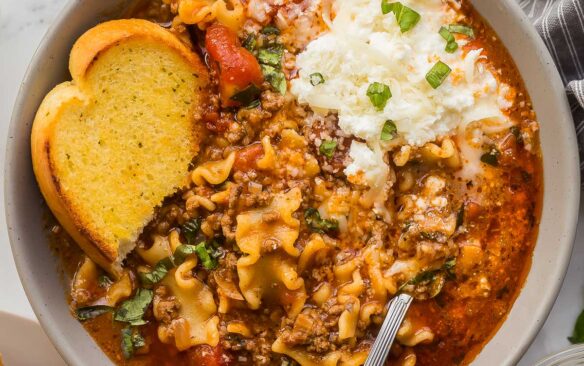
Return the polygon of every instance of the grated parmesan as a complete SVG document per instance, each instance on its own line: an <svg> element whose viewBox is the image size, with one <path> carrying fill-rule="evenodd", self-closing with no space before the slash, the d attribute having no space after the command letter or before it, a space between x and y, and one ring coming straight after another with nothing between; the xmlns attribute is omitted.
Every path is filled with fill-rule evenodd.
<svg viewBox="0 0 584 366"><path fill-rule="evenodd" d="M338 113L340 129L348 134L364 140L366 144L354 141L349 152L353 162L344 170L347 176L375 188L380 188L388 178L388 166L383 160L383 154L396 146L395 141L389 143L379 141L384 122L390 119L396 124L401 143L420 146L441 136L454 134L458 126L486 118L508 119L502 111L512 105L507 96L508 86L501 84L480 60L485 58L480 49L463 53L461 49L465 42L464 37L457 37L458 49L453 54L445 51L446 41L437 33L441 26L456 23L457 13L440 0L405 0L400 2L420 13L421 19L413 29L402 34L393 14L381 14L381 0L337 0L338 11L330 30L311 42L297 58L299 77L291 82L291 91L301 103L308 104L316 113L325 114L331 112ZM393 96L382 111L378 111L371 103L366 94L368 86L375 81L389 85ZM435 90L425 80L426 74L439 59L453 69L445 82ZM322 73L326 82L315 86L309 82L312 73Z"/></svg>

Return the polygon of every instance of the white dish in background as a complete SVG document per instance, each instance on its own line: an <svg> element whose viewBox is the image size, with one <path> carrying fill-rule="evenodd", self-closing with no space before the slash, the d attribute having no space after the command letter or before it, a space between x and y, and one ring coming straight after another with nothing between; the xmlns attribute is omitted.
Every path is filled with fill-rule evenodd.
<svg viewBox="0 0 584 366"><path fill-rule="evenodd" d="M0 311L0 353L5 366L34 366L38 365L55 366L66 366L66 364L59 355L41 328L38 323L22 317Z"/></svg>
<svg viewBox="0 0 584 366"><path fill-rule="evenodd" d="M580 180L575 132L561 79L544 44L514 0L472 0L474 5L493 27L509 50L525 81L540 122L544 165L544 205L538 241L534 254L532 268L523 290L502 327L475 360L474 365L514 365L525 351L543 324L556 298L568 265L577 223ZM70 365L105 365L111 362L70 314L57 267L57 260L52 255L44 238L43 223L44 206L32 172L30 156L30 130L33 117L42 98L53 86L68 78L66 69L70 48L77 37L96 23L116 16L125 0L72 1L55 21L33 59L16 102L9 133L5 177L5 198L8 227L14 257L24 288L36 314L47 333Z"/></svg>

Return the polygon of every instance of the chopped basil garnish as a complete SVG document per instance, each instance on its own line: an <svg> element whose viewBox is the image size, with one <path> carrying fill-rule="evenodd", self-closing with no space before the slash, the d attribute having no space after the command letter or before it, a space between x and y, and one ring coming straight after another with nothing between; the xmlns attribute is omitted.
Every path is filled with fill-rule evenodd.
<svg viewBox="0 0 584 366"><path fill-rule="evenodd" d="M147 286L151 286L157 283L163 279L171 268L173 267L173 263L170 257L168 257L161 260L156 264L151 272L139 272L139 276L141 281L143 285Z"/></svg>
<svg viewBox="0 0 584 366"><path fill-rule="evenodd" d="M116 311L114 316L114 320L131 324L136 326L146 324L146 322L143 318L144 315L151 303L153 298L153 291L148 289L138 289L135 296L131 299L124 301Z"/></svg>
<svg viewBox="0 0 584 366"><path fill-rule="evenodd" d="M275 45L270 47L261 49L258 54L258 59L261 64L268 65L275 67L280 67L283 55L284 50L283 46L279 45Z"/></svg>
<svg viewBox="0 0 584 366"><path fill-rule="evenodd" d="M496 148L492 148L491 150L481 156L480 160L484 163L495 167L499 165L498 158L500 154L500 153Z"/></svg>
<svg viewBox="0 0 584 366"><path fill-rule="evenodd" d="M463 203L460 208L457 214L456 223L456 229L463 225L464 221L465 208L465 204Z"/></svg>
<svg viewBox="0 0 584 366"><path fill-rule="evenodd" d="M441 291L445 283L447 278L451 279L455 277L453 270L456 264L456 258L451 258L444 263L439 269L422 271L411 279L400 286L397 292L401 292L406 287L411 285L414 286L424 284L428 287L428 294L430 298L436 297Z"/></svg>
<svg viewBox="0 0 584 366"><path fill-rule="evenodd" d="M130 326L122 329L121 334L121 343L122 353L125 359L129 359L133 357L135 350L144 346L145 346L145 340L141 334L137 330L133 330Z"/></svg>
<svg viewBox="0 0 584 366"><path fill-rule="evenodd" d="M335 151L337 146L337 142L333 140L323 140L319 148L319 152L323 155L330 159L331 158L333 157Z"/></svg>
<svg viewBox="0 0 584 366"><path fill-rule="evenodd" d="M287 87L286 77L282 69L282 60L284 52L284 48L282 45L275 43L271 43L267 47L260 49L257 57L261 67L264 77L276 91L283 95L286 93Z"/></svg>
<svg viewBox="0 0 584 366"><path fill-rule="evenodd" d="M448 31L452 33L462 34L467 36L471 38L474 38L474 32L472 28L468 26L459 24L453 24L448 26Z"/></svg>
<svg viewBox="0 0 584 366"><path fill-rule="evenodd" d="M439 33L447 42L445 49L446 52L451 53L455 52L458 48L458 45L454 37L450 31L446 28L445 27L441 27L439 31Z"/></svg>
<svg viewBox="0 0 584 366"><path fill-rule="evenodd" d="M181 245L177 247L175 251L173 256L174 260L174 264L177 266L181 264L185 261L186 257L190 255L195 254L195 246L193 245L188 245L184 244L186 245Z"/></svg>
<svg viewBox="0 0 584 366"><path fill-rule="evenodd" d="M584 311L582 311L578 317L575 324L572 336L568 337L569 341L574 344L579 343L584 343Z"/></svg>
<svg viewBox="0 0 584 366"><path fill-rule="evenodd" d="M428 83L433 87L431 88L437 89L444 81L450 73L451 71L450 67L441 61L438 61L426 75L426 79Z"/></svg>
<svg viewBox="0 0 584 366"><path fill-rule="evenodd" d="M382 0L381 5L382 13L387 14L393 12L400 27L401 32L403 33L410 30L418 23L421 18L420 14L408 7L398 2L389 3L388 0Z"/></svg>
<svg viewBox="0 0 584 366"><path fill-rule="evenodd" d="M265 78L276 91L283 95L286 93L287 88L287 84L285 75L281 69L278 69L272 66L268 65L261 64L262 71Z"/></svg>
<svg viewBox="0 0 584 366"><path fill-rule="evenodd" d="M392 96L389 86L385 84L377 82L373 82L375 83L370 84L367 90L367 95L374 106L380 111L384 109L388 101Z"/></svg>
<svg viewBox="0 0 584 366"><path fill-rule="evenodd" d="M187 222L181 227L181 231L186 239L188 244L191 244L195 241L197 233L199 232L201 225L201 219L198 218L194 218Z"/></svg>
<svg viewBox="0 0 584 366"><path fill-rule="evenodd" d="M315 86L321 84L322 84L326 81L325 80L322 74L317 72L318 73L313 73L309 76L311 85Z"/></svg>
<svg viewBox="0 0 584 366"><path fill-rule="evenodd" d="M389 141L394 139L397 135L397 128L394 122L390 120L387 120L384 124L382 130L380 139L383 141Z"/></svg>
<svg viewBox="0 0 584 366"><path fill-rule="evenodd" d="M253 84L250 84L249 86L233 95L230 99L235 102L241 103L241 104L246 106L257 100L261 92L260 88Z"/></svg>
<svg viewBox="0 0 584 366"><path fill-rule="evenodd" d="M253 53L255 52L257 44L257 40L255 36L255 35L250 33L246 38L243 43L243 47L247 49L249 51Z"/></svg>
<svg viewBox="0 0 584 366"><path fill-rule="evenodd" d="M305 220L307 224L313 232L322 233L338 231L338 221L333 219L322 219L318 210L314 208L308 208L304 214Z"/></svg>
<svg viewBox="0 0 584 366"><path fill-rule="evenodd" d="M106 288L110 286L113 282L107 275L103 274L98 277L98 286L101 288Z"/></svg>
<svg viewBox="0 0 584 366"><path fill-rule="evenodd" d="M201 261L202 264L205 269L211 270L216 268L218 264L216 257L217 255L215 250L209 246L207 242L203 241L195 246L194 250L197 255Z"/></svg>
<svg viewBox="0 0 584 366"><path fill-rule="evenodd" d="M268 25L261 30L261 33L265 35L279 35L280 33L280 31L276 26L272 25Z"/></svg>
<svg viewBox="0 0 584 366"><path fill-rule="evenodd" d="M95 305L82 307L76 309L76 316L78 320L83 321L94 318L114 310L111 306L101 305Z"/></svg>

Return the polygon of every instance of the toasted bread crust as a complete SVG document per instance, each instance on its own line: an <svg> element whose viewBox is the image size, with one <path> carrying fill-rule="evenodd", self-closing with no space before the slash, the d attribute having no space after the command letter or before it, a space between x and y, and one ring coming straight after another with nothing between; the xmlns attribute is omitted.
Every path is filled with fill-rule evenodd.
<svg viewBox="0 0 584 366"><path fill-rule="evenodd" d="M117 254L105 245L97 243L90 233L85 231L79 219L71 210L66 198L61 191L59 181L52 163L50 155L51 151L51 140L55 122L58 118L63 105L74 100L81 100L85 99L78 87L69 82L65 82L55 87L44 99L36 115L33 125L31 136L31 145L33 169L42 194L51 210L61 224L69 234L83 250L89 256L99 265L110 272L116 274L121 271L116 262Z"/></svg>
<svg viewBox="0 0 584 366"><path fill-rule="evenodd" d="M115 276L121 273L121 260L118 251L100 240L88 230L70 202L60 189L59 178L53 165L51 154L53 133L61 112L70 103L84 102L88 96L84 94L84 84L86 75L92 64L98 58L99 54L116 44L125 40L140 38L152 40L164 44L181 55L202 78L202 82L207 83L208 73L198 56L172 34L154 23L136 19L126 19L107 22L94 27L81 36L75 44L71 52L69 66L73 81L60 84L47 94L40 106L34 121L31 136L31 147L33 167L40 189L49 207L60 223L88 256L100 266Z"/></svg>

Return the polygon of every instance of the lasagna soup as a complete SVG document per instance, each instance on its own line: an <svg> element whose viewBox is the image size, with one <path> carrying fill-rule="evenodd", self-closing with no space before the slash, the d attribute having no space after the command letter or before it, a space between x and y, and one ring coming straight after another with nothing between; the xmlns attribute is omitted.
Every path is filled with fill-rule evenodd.
<svg viewBox="0 0 584 366"><path fill-rule="evenodd" d="M148 20L166 28L203 59L211 77L203 109L195 111L197 122L204 126L205 139L191 165L189 184L162 202L123 263L122 275L108 274L75 247L56 221L51 233L72 276L70 298L71 310L116 365L363 365L384 317L386 303L399 293L412 294L414 301L391 349L387 365L468 365L505 319L529 269L540 216L542 173L537 121L520 76L500 40L465 0L153 0L139 2L127 15Z"/></svg>

